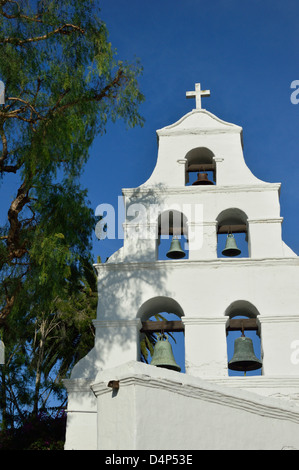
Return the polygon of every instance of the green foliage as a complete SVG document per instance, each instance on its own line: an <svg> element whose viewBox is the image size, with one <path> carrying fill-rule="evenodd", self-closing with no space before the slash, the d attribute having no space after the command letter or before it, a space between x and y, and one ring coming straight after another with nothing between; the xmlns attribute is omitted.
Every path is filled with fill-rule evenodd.
<svg viewBox="0 0 299 470"><path fill-rule="evenodd" d="M81 271L73 264L70 269L71 273L67 283L65 283L63 296L50 299L45 293L40 295L40 304L45 308L36 309L37 295L36 291L31 292L34 308L31 307L29 298L27 310L23 307L23 315L11 315L2 336L6 346L6 364L1 366L0 383L0 397L2 392L2 400L5 404L5 415L2 420L7 424L3 427L14 428L24 424L29 416L34 416L38 414L38 410L43 410L55 403L62 407L65 403L66 393L62 380L69 375L75 363L87 354L94 344L94 332L92 321L96 317L97 294L96 276L90 261L86 259L81 261Z"/></svg>
<svg viewBox="0 0 299 470"><path fill-rule="evenodd" d="M0 432L0 450L63 450L64 446L65 434L66 418L65 414L54 416L49 415L48 413L43 412L36 416L29 416L21 427Z"/></svg>
<svg viewBox="0 0 299 470"><path fill-rule="evenodd" d="M130 63L120 60L108 39L108 30L100 17L99 0L0 0L0 78L6 85L5 105L0 107L0 181L5 188L15 178L17 190L7 208L7 220L0 229L0 326L6 347L6 364L1 371L0 396L2 407L2 427L13 429L25 423L28 415L37 416L39 410L45 408L53 397L61 403L66 398L61 379L68 375L73 365L92 348L94 336L92 321L96 312L97 292L95 275L90 257L92 231L96 222L87 198L87 192L79 186L79 178L88 159L90 147L95 137L105 131L108 120L122 119L130 128L144 123L138 109L144 98L138 87L138 78L142 70L138 61Z"/></svg>

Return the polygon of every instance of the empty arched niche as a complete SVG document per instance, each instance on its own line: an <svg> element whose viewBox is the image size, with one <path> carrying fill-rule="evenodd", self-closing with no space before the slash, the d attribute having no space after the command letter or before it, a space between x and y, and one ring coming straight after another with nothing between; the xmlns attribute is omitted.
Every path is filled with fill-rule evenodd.
<svg viewBox="0 0 299 470"><path fill-rule="evenodd" d="M244 300L239 300L230 304L230 306L226 309L225 314L228 318L226 325L227 345L228 369L228 376L243 376L262 375L262 367L252 370L231 370L229 364L231 360L233 361L236 356L234 356L235 350L235 341L242 336L244 336L251 339L252 351L253 355L251 356L252 362L252 367L258 367L258 365L254 363L253 359L256 357L258 361L262 362L261 335L260 324L258 320L259 311L257 309L252 303Z"/></svg>
<svg viewBox="0 0 299 470"><path fill-rule="evenodd" d="M248 241L248 218L244 211L237 208L228 208L220 213L216 219L217 225L217 257L234 257L241 258L250 256Z"/></svg>
<svg viewBox="0 0 299 470"><path fill-rule="evenodd" d="M185 172L185 185L195 185L199 177L201 184L208 184L212 185L216 183L216 164L214 160L214 155L212 151L205 147L199 147L193 149L187 153L185 157L186 161ZM204 173L206 176L202 177Z"/></svg>
<svg viewBox="0 0 299 470"><path fill-rule="evenodd" d="M141 318L142 326L140 333L140 353L139 355L141 362L151 363L154 346L157 340L159 334L164 333L166 334L171 345L174 359L177 365L181 368L181 372L185 372L185 352L184 329L181 319L184 315L182 307L173 298L161 296L157 296L146 301L140 308L136 317Z"/></svg>
<svg viewBox="0 0 299 470"><path fill-rule="evenodd" d="M170 209L171 210L166 210L159 215L158 220L157 258L159 260L165 260L188 259L189 255L188 246L188 229L187 218L180 210Z"/></svg>

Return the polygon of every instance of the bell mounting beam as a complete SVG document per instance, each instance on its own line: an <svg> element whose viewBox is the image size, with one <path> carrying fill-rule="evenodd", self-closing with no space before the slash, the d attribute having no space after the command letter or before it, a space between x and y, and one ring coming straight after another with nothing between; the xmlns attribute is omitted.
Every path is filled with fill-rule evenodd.
<svg viewBox="0 0 299 470"><path fill-rule="evenodd" d="M258 326L257 321L255 318L250 318L248 319L230 319L227 327L226 330L229 331L249 330L256 331L258 330Z"/></svg>
<svg viewBox="0 0 299 470"><path fill-rule="evenodd" d="M245 233L247 232L247 228L246 224L241 224L237 225L225 225L219 226L218 230L218 234L237 233Z"/></svg>
<svg viewBox="0 0 299 470"><path fill-rule="evenodd" d="M184 332L184 325L182 321L178 320L179 321L146 321L142 322L142 327L140 331L144 333L149 332L162 332L160 331L169 332L167 331L174 332ZM258 331L258 326L257 321L254 317L249 319L230 319L226 329L228 331L238 331L243 329L246 330Z"/></svg>
<svg viewBox="0 0 299 470"><path fill-rule="evenodd" d="M215 169L215 164L211 163L204 163L200 164L190 164L187 169L188 172L192 172L207 171L214 171Z"/></svg>
<svg viewBox="0 0 299 470"><path fill-rule="evenodd" d="M146 322L142 322L142 327L140 331L143 333L150 332L180 332L184 331L184 326L182 321L144 321Z"/></svg>
<svg viewBox="0 0 299 470"><path fill-rule="evenodd" d="M187 231L183 226L179 227L174 227L164 228L164 231L160 226L158 229L158 235L183 235L188 232Z"/></svg>

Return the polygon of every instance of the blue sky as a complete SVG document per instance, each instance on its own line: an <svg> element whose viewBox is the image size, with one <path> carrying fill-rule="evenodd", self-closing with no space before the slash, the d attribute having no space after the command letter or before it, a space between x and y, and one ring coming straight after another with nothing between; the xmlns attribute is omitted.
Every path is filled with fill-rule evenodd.
<svg viewBox="0 0 299 470"><path fill-rule="evenodd" d="M298 220L299 193L298 189L299 123L299 105L291 104L291 81L299 79L299 2L295 0L280 1L276 0L215 0L208 2L200 0L155 0L147 1L101 0L102 17L108 28L112 44L117 50L120 59L132 60L137 56L145 69L139 83L146 100L140 110L145 119L145 127L127 130L122 122L108 125L107 134L96 139L91 150L91 156L82 179L82 185L88 188L90 201L93 208L102 203L111 203L115 208L123 187L137 187L148 179L155 165L157 156L156 130L176 121L195 107L193 100L184 98L186 91L193 90L195 82L201 82L202 88L211 90L211 96L203 99L203 107L224 120L243 127L245 161L256 177L268 182L281 182L281 214L284 218L283 229L283 239L295 252L299 254ZM121 246L122 242L110 240L99 242L94 236L94 254L101 255L103 260Z"/></svg>
<svg viewBox="0 0 299 470"><path fill-rule="evenodd" d="M137 56L145 69L139 83L146 100L140 110L145 119L145 127L127 130L121 121L107 126L107 134L96 138L92 146L90 159L81 180L82 186L88 189L91 207L95 209L99 204L106 203L116 206L122 188L136 187L147 180L155 166L157 155L156 130L175 122L194 108L194 101L185 98L186 91L193 90L196 82L200 82L203 89L211 89L211 97L203 99L203 107L222 119L243 127L245 161L256 177L268 182L281 182L281 214L284 218L283 229L283 239L295 252L299 254L298 219L299 197L299 162L299 106L291 103L291 82L299 79L299 0L206 0L101 0L102 19L106 22L112 44L118 51L119 59L131 61ZM98 254L104 260L122 245L122 241L107 240L99 242L94 235L94 260ZM14 192L13 181L9 188L5 187L5 198Z"/></svg>
<svg viewBox="0 0 299 470"><path fill-rule="evenodd" d="M139 85L147 100L140 109L145 119L145 127L127 130L122 122L108 126L106 135L95 140L82 182L89 190L89 196L93 208L104 202L116 206L122 187L136 187L147 180L155 166L157 155L156 130L176 121L195 107L194 101L185 99L186 91L193 90L195 82L200 82L203 89L211 89L211 97L203 99L203 107L222 119L243 127L245 161L256 177L268 182L281 182L281 214L284 218L283 227L283 239L295 252L299 254L298 219L299 197L299 133L299 105L291 104L291 83L299 78L299 0L212 0L208 2L201 0L128 0L102 0L102 17L108 28L112 45L118 50L119 58L130 60L137 56L145 69ZM94 253L101 255L103 260L122 245L122 241L105 240L99 243L94 236Z"/></svg>

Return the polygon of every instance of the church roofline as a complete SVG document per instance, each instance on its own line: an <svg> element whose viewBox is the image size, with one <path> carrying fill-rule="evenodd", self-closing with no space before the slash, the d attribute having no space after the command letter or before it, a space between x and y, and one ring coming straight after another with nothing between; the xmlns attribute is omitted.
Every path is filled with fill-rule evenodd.
<svg viewBox="0 0 299 470"><path fill-rule="evenodd" d="M173 187L162 185L148 185L144 184L144 185L134 188L122 188L122 192L123 196L133 198L138 198L142 195L149 195L150 193L157 194L159 193L164 194L166 193L171 194L188 194L193 193L198 194L198 187L193 186ZM202 186L201 191L222 193L227 193L228 188L230 192L260 192L261 190L266 191L276 191L280 192L281 187L281 183L273 183L263 182L260 184L232 185L224 186L226 185L216 186Z"/></svg>
<svg viewBox="0 0 299 470"><path fill-rule="evenodd" d="M299 266L299 259L296 255L295 257L279 257L241 258L237 259L229 258L206 259L196 260L184 259L178 260L138 261L129 261L98 263L94 263L93 265L99 275L103 274L106 270L110 271L127 271L129 272L137 270L149 270L180 269L178 270L187 269L210 269L212 268L217 269L224 266L235 271L238 268L242 269L245 267L250 268L263 267L274 268L278 270L283 266Z"/></svg>
<svg viewBox="0 0 299 470"><path fill-rule="evenodd" d="M157 130L156 132L158 137L165 135L181 134L190 133L190 129L192 129L191 133L197 133L195 134L206 133L212 133L219 132L220 128L224 126L226 127L225 132L241 133L241 136L243 131L242 127L225 121L219 118L210 112L205 109L193 109L192 111L183 116L177 121L174 123ZM207 126L199 127L194 127L194 125L189 128L185 127L178 129L183 122L192 116L205 114L218 123L213 127L205 127Z"/></svg>
<svg viewBox="0 0 299 470"><path fill-rule="evenodd" d="M131 361L104 371L100 371L91 385L92 390L96 396L111 393L111 389L106 385L112 380L118 382L119 387L137 386L150 388L159 389L206 402L233 408L239 408L240 410L272 419L290 421L295 423L299 423L299 413L297 405L275 398L261 396L252 392L231 388L213 382L209 382L209 378L193 377L187 374L183 374L171 370L163 369L147 364L135 361Z"/></svg>

